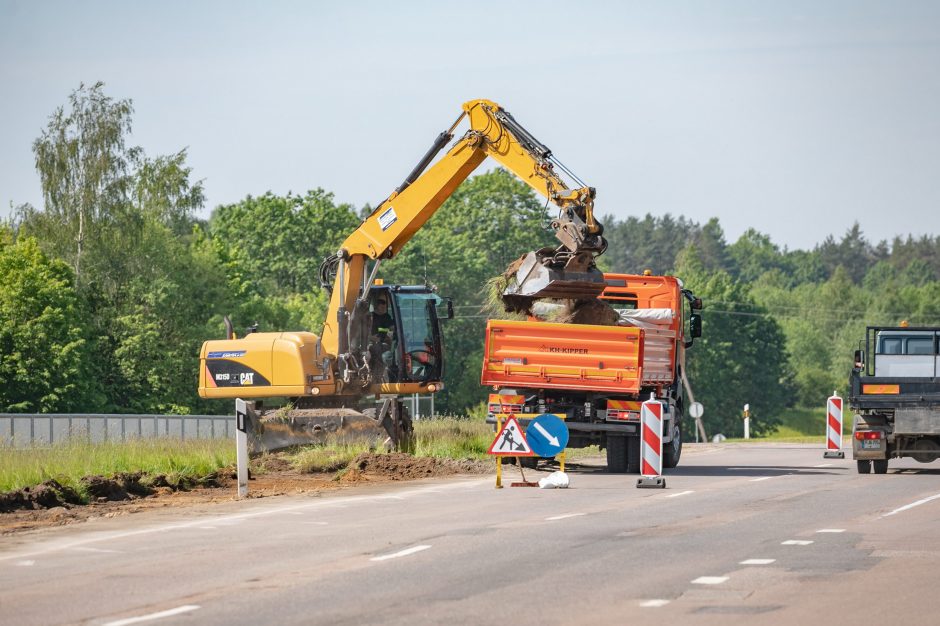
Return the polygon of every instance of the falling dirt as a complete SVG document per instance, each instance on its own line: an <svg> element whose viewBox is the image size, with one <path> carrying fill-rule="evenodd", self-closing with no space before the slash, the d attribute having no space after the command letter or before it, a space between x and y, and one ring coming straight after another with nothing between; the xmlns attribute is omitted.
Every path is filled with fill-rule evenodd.
<svg viewBox="0 0 940 626"><path fill-rule="evenodd" d="M84 505L78 492L53 480L28 488L0 494L0 535L35 529L126 515L164 507L182 507L234 500L237 483L234 468L227 468L199 481L171 480L164 475L150 476L140 473L123 473L109 477L89 476L81 480L90 497L88 503ZM467 474L485 474L493 471L493 464L482 461L416 457L401 453L382 454L362 453L340 472L301 473L281 454L269 453L251 459L248 497L255 498L353 488L360 485Z"/></svg>

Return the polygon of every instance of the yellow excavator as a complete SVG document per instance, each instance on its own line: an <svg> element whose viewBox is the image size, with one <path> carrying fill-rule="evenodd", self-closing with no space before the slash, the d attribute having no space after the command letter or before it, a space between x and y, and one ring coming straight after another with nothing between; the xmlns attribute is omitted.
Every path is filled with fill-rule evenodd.
<svg viewBox="0 0 940 626"><path fill-rule="evenodd" d="M529 252L516 263L517 271L502 297L507 310L526 311L537 298L596 298L605 287L602 273L595 268L595 258L607 248L602 229L593 212L595 192L566 168L506 111L494 102L480 99L466 102L457 120L439 136L401 185L367 217L334 254L325 259L320 268L320 281L332 294L322 335L305 332L252 332L238 339L227 321L227 339L205 341L200 354L199 394L203 398L253 399L257 409L264 398L289 398L288 405L252 416L253 448L269 450L336 437L377 438L389 446L408 449L413 441L411 418L400 396L435 393L443 388L444 358L440 320L453 317L453 304L425 286L384 285L376 276L382 261L393 258L465 179L488 157L492 157L560 209L551 224L560 245ZM454 138L454 131L466 118L470 128L431 166L433 160ZM576 184L565 184L559 170Z"/></svg>

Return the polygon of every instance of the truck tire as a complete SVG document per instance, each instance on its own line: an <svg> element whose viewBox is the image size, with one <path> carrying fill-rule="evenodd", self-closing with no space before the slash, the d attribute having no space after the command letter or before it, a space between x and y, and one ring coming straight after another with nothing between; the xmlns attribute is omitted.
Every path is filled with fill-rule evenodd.
<svg viewBox="0 0 940 626"><path fill-rule="evenodd" d="M888 459L878 459L872 461L873 470L875 474L886 474L888 469Z"/></svg>
<svg viewBox="0 0 940 626"><path fill-rule="evenodd" d="M673 425L672 442L663 445L663 467L671 469L677 467L681 456L683 441L682 442L681 424L677 422Z"/></svg>
<svg viewBox="0 0 940 626"><path fill-rule="evenodd" d="M625 473L628 469L628 462L627 447L628 437L620 435L608 435L606 439L607 468L609 473Z"/></svg>
<svg viewBox="0 0 940 626"><path fill-rule="evenodd" d="M869 474L871 471L871 465L872 465L870 460L857 460L857 472L860 474Z"/></svg>
<svg viewBox="0 0 940 626"><path fill-rule="evenodd" d="M627 473L638 474L640 473L641 461L641 446L640 437L627 437Z"/></svg>

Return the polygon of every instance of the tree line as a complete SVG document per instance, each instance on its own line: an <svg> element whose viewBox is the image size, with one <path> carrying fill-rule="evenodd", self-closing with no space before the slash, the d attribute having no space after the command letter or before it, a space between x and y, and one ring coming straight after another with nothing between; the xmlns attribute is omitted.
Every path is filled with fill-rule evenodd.
<svg viewBox="0 0 940 626"><path fill-rule="evenodd" d="M50 118L32 148L43 191L42 207L20 206L0 229L0 412L41 412L220 413L232 410L227 402L198 399L198 349L204 340L224 335L223 316L229 315L239 331L256 323L261 330L321 330L328 297L318 279L319 262L334 251L372 209L343 203L323 188L283 196L268 192L215 208L208 219L198 217L205 203L203 186L187 163L186 150L153 158L131 144L132 101L111 99L100 84L80 86ZM839 239L829 237L810 251L781 249L766 235L751 229L729 244L717 218L701 224L683 217L603 217L610 246L599 262L606 271L638 273L645 269L677 275L705 301L704 335L689 352L689 371L696 397L705 404L708 430L735 434L743 402L752 406L755 433L772 430L781 411L788 406L821 406L833 389L844 390L854 347L868 323L940 324L940 236L869 242L856 223ZM528 186L499 168L466 181L382 273L387 282L433 284L456 303L457 318L446 323L447 371L438 409L463 415L484 402L487 391L478 384L486 318L483 285L523 252L553 242L544 205Z"/></svg>

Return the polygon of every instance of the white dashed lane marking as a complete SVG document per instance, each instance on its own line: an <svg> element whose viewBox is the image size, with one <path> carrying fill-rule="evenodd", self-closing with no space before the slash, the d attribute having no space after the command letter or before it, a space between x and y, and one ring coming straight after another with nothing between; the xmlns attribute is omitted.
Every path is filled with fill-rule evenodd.
<svg viewBox="0 0 940 626"><path fill-rule="evenodd" d="M692 490L687 490L685 491L680 492L672 494L671 494L664 496L667 498L673 498L682 496L694 493L694 491Z"/></svg>
<svg viewBox="0 0 940 626"><path fill-rule="evenodd" d="M431 545L419 545L398 552L371 558L370 561L381 561L396 558L407 556L431 548Z"/></svg>
<svg viewBox="0 0 940 626"><path fill-rule="evenodd" d="M781 541L781 545L785 545L804 546L809 545L815 543L811 540L786 540L782 542Z"/></svg>
<svg viewBox="0 0 940 626"><path fill-rule="evenodd" d="M35 565L35 560L22 560L24 561L19 561L14 564L17 566L22 566L26 567Z"/></svg>
<svg viewBox="0 0 940 626"><path fill-rule="evenodd" d="M845 529L825 528L827 529L821 529L816 531L816 533L840 533L845 532Z"/></svg>
<svg viewBox="0 0 940 626"><path fill-rule="evenodd" d="M775 477L771 476L763 476L765 477L761 477L755 478L750 480L750 482L756 482L768 480Z"/></svg>
<svg viewBox="0 0 940 626"><path fill-rule="evenodd" d="M726 576L702 576L691 581L692 584L715 585L723 583L727 581L730 578Z"/></svg>
<svg viewBox="0 0 940 626"><path fill-rule="evenodd" d="M123 619L106 623L104 626L124 626L173 616L199 609L199 605L185 605L173 609L131 618Z"/></svg>
<svg viewBox="0 0 940 626"><path fill-rule="evenodd" d="M758 558L754 559L748 559L740 562L739 565L768 565L776 562L776 559L762 558Z"/></svg>
<svg viewBox="0 0 940 626"><path fill-rule="evenodd" d="M554 521L586 515L583 513L573 513L561 515L545 518L546 521Z"/></svg>
<svg viewBox="0 0 940 626"><path fill-rule="evenodd" d="M649 600L641 601L639 605L640 607L649 608L658 608L666 605L670 603L670 600L662 599L653 599Z"/></svg>

